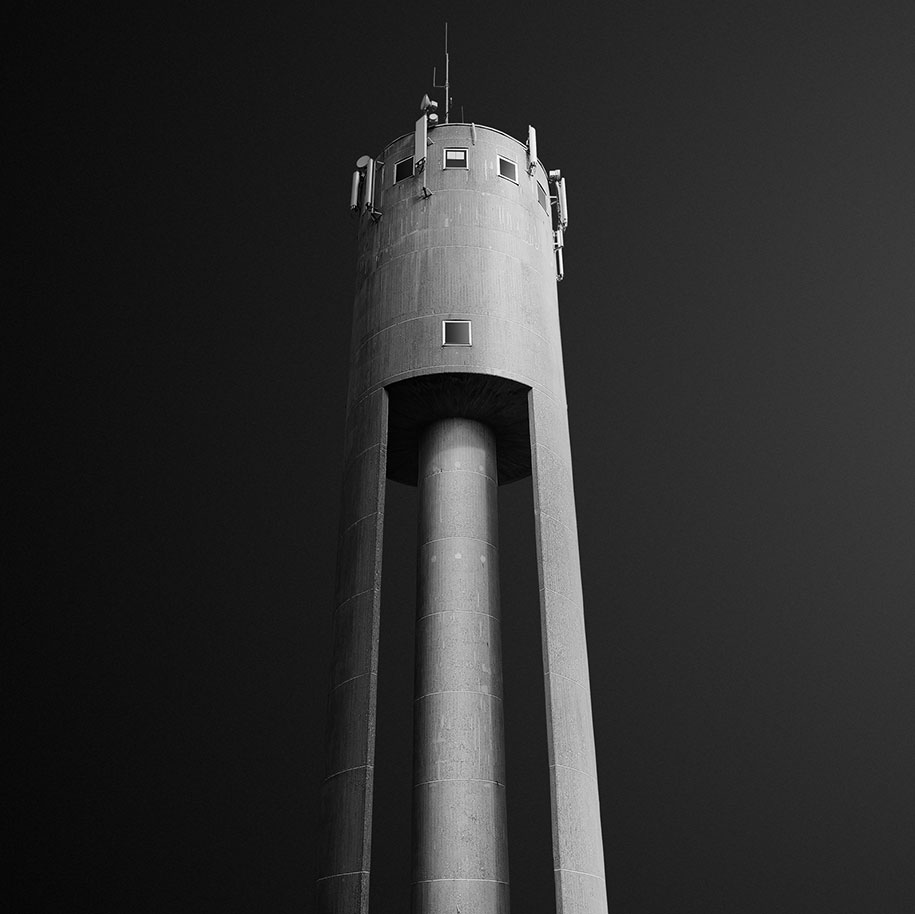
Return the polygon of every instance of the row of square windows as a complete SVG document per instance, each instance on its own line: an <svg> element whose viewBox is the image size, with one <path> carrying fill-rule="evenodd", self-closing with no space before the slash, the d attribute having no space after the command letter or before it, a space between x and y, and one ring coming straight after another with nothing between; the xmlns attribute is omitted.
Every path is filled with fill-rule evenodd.
<svg viewBox="0 0 915 914"><path fill-rule="evenodd" d="M469 169L469 152L467 148L444 148L443 153L443 168L447 169L454 168ZM518 184L518 168L517 163L505 157L498 155L499 176ZM394 184L413 176L414 172L414 158L410 156L396 163L394 173ZM548 213L548 199L546 191L538 180L537 184L538 200L544 211Z"/></svg>

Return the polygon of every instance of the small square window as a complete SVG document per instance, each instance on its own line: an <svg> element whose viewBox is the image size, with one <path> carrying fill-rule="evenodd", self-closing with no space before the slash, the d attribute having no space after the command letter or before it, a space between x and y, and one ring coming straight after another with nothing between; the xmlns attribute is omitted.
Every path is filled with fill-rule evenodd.
<svg viewBox="0 0 915 914"><path fill-rule="evenodd" d="M468 346L472 345L471 336L471 321L464 321L447 320L442 322L442 346Z"/></svg>
<svg viewBox="0 0 915 914"><path fill-rule="evenodd" d="M547 214L549 214L548 201L546 190L543 187L538 180L537 184L538 202Z"/></svg>
<svg viewBox="0 0 915 914"><path fill-rule="evenodd" d="M401 181L413 176L414 171L413 166L413 157L411 156L398 162L395 166L395 170L394 183Z"/></svg>
<svg viewBox="0 0 915 914"><path fill-rule="evenodd" d="M444 168L468 168L468 150L465 148L446 148L444 151Z"/></svg>
<svg viewBox="0 0 915 914"><path fill-rule="evenodd" d="M499 175L517 184L517 164L509 159L499 156Z"/></svg>

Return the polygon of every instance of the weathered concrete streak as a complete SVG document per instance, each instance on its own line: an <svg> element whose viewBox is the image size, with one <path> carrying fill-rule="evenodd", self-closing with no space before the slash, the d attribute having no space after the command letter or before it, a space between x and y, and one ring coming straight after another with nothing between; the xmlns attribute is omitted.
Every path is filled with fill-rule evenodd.
<svg viewBox="0 0 915 914"><path fill-rule="evenodd" d="M497 481L495 436L480 422L457 418L441 420L427 427L420 444L420 520L414 723L414 914L454 914L455 910L485 914L509 914L497 533Z"/></svg>
<svg viewBox="0 0 915 914"><path fill-rule="evenodd" d="M333 648L325 741L325 781L322 788L320 833L322 838L318 864L317 907L320 914L368 914L379 624L387 426L387 394L380 390L352 404L347 418L333 631Z"/></svg>
<svg viewBox="0 0 915 914"><path fill-rule="evenodd" d="M607 899L589 681L567 415L564 406L532 389L529 404L530 408L536 540L538 560L552 811L556 901L558 914L607 914Z"/></svg>

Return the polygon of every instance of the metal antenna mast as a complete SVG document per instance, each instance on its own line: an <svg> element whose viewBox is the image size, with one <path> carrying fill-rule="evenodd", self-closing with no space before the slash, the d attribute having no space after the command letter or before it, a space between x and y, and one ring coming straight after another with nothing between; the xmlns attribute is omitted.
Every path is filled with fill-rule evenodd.
<svg viewBox="0 0 915 914"><path fill-rule="evenodd" d="M435 83L436 69L434 66L433 75L433 88L445 88L444 123L449 123L450 99L450 65L448 49L448 24L446 21L445 26L445 81L443 85Z"/></svg>

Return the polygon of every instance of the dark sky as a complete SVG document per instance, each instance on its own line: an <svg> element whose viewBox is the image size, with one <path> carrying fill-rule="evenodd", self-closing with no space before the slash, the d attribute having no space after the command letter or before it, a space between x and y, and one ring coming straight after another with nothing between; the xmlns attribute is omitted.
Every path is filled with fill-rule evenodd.
<svg viewBox="0 0 915 914"><path fill-rule="evenodd" d="M354 160L411 130L442 54L442 22L449 19L453 114L522 138L534 123L542 161L567 176L571 217L560 297L611 911L621 914L901 914L915 910L915 11L912 1L730 3L572 6L416 4L189 4L176 9L51 10L14 18L6 75L27 116L10 131L17 220L29 225L9 247L25 368L3 366L22 471L40 466L40 485L22 491L11 565L20 588L12 635L32 683L12 692L36 786L13 790L13 821L28 831L20 873L35 912L75 906L136 912L310 911L356 241L346 205ZM553 910L530 483L502 489L511 860L515 912ZM413 490L388 485L373 913L408 910Z"/></svg>

